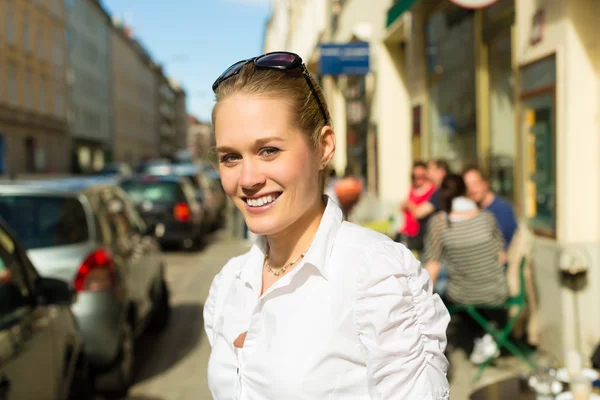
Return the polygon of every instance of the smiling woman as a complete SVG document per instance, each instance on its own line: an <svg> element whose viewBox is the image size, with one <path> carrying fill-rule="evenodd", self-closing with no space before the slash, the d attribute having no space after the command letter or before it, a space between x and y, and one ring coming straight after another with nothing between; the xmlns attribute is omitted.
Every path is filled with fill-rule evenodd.
<svg viewBox="0 0 600 400"><path fill-rule="evenodd" d="M214 399L265 398L292 399L323 398L386 399L391 398L448 399L447 361L443 353L446 345L445 329L449 320L448 312L437 295L432 295L429 277L409 251L385 236L343 221L341 209L323 194L323 179L335 150L335 136L322 92L297 54L278 52L239 62L227 69L212 85L218 99L213 114L220 175L224 190L240 210L249 229L260 236L250 252L231 260L214 279L204 311L205 326L212 349L209 365L209 385Z"/></svg>

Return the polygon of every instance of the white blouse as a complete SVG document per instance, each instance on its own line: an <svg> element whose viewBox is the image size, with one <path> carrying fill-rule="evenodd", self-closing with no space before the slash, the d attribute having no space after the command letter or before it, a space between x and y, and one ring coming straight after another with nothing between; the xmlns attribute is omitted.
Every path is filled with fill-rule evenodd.
<svg viewBox="0 0 600 400"><path fill-rule="evenodd" d="M385 236L342 220L342 211L330 200L312 244L301 264L277 281L260 297L266 240L261 236L248 253L230 260L213 280L204 310L205 329L212 349L208 367L209 388L215 400L245 399L249 400L402 399L449 399L449 385L446 375L448 363L444 354L449 314L438 295L433 295L430 278L409 250ZM234 348L233 343L238 336L247 331L243 349Z"/></svg>

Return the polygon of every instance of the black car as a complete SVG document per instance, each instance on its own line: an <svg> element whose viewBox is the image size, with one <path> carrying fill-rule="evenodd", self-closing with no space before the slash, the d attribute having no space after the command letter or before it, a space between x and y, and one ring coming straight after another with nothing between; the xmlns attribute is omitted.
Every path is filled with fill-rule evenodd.
<svg viewBox="0 0 600 400"><path fill-rule="evenodd" d="M0 399L5 400L38 399L58 400L73 399L90 399L94 398L93 381L83 349L83 340L74 317L70 310L75 293L68 284L61 280L40 277L13 234L0 218Z"/></svg>
<svg viewBox="0 0 600 400"><path fill-rule="evenodd" d="M128 193L135 202L141 215L149 226L155 227L159 242L164 245L177 245L186 249L191 249L202 241L204 215L202 206L196 198L194 188L188 180L182 177L170 175L164 176L140 176L123 180L120 184L121 188Z"/></svg>

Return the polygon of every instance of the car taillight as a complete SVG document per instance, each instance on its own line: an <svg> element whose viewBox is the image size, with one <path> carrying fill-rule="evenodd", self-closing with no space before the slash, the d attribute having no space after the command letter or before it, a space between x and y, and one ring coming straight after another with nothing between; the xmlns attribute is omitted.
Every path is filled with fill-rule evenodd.
<svg viewBox="0 0 600 400"><path fill-rule="evenodd" d="M96 292L102 291L113 287L115 283L115 275L112 257L109 251L105 249L97 249L88 256L83 262L80 267L74 282L74 286L77 292L85 291Z"/></svg>
<svg viewBox="0 0 600 400"><path fill-rule="evenodd" d="M179 221L184 222L188 222L190 219L191 215L191 211L187 203L177 203L174 207L173 214L174 212L174 217Z"/></svg>

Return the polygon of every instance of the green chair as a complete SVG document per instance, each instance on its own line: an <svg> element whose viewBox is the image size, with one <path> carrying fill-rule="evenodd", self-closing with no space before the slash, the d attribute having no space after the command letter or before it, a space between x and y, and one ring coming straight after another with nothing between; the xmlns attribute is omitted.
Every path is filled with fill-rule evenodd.
<svg viewBox="0 0 600 400"><path fill-rule="evenodd" d="M528 351L513 343L510 338L511 333L514 326L521 316L527 305L527 299L525 287L525 272L526 258L522 256L519 268L519 292L517 296L511 297L503 304L495 306L487 305L473 305L453 304L448 307L450 314L453 315L461 311L467 314L480 325L484 328L485 331L492 335L496 342L499 349L504 347L512 354L520 359L529 366L532 370L536 370L536 366L526 354ZM516 312L508 321L505 327L500 330L496 328L481 315L477 310L495 310L502 309L508 311L516 306ZM480 379L484 371L493 361L495 357L493 355L479 366L478 372L473 380L474 383Z"/></svg>

